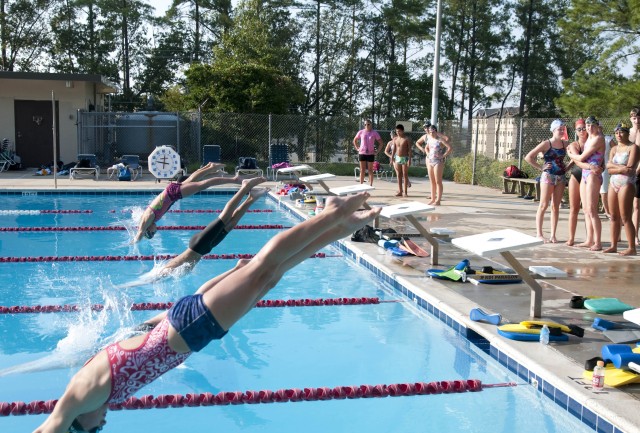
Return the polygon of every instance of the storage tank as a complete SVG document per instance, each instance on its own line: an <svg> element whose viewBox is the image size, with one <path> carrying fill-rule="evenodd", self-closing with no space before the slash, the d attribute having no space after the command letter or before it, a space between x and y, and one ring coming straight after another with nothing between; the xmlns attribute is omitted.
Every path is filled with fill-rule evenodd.
<svg viewBox="0 0 640 433"><path fill-rule="evenodd" d="M116 121L116 151L118 155L127 154L136 154L145 159L157 146L172 146L180 152L180 145L178 137L178 127L183 128L184 125L179 125L181 121L179 117L175 113L171 113L154 111L143 111L120 116Z"/></svg>

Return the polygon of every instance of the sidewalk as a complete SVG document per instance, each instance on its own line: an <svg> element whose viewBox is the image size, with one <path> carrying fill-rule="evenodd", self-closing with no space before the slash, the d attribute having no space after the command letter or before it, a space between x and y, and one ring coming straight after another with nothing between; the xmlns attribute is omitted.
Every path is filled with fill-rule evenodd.
<svg viewBox="0 0 640 433"><path fill-rule="evenodd" d="M397 277L409 280L428 297L436 297L489 341L515 357L526 356L539 368L564 382L557 387L584 394L581 402L592 400L593 410L604 409L604 415L614 423L621 419L620 426L627 431L639 431L627 427L640 425L639 407L640 385L631 385L617 389L607 388L609 395L594 397L579 383L585 360L599 355L602 345L612 343L599 332L592 330L590 326L597 314L587 310L569 308L569 301L572 295L615 297L628 304L640 307L640 256L625 257L566 246L568 209L561 209L558 230L559 243L542 245L526 250L513 251L514 256L527 268L532 265L553 266L567 272L568 278L539 280L543 288L542 320L551 320L583 327L586 331L583 339L571 337L569 342L555 344L541 350L540 344L517 342L498 336L494 326L468 321L469 309L475 306L502 314L503 321L516 323L529 319L530 289L523 284L507 285L478 285L430 280L424 276L424 270L432 267L428 258L409 258L402 261L385 254L374 244L352 243L352 247L380 263L380 267ZM445 182L442 204L435 211L424 214L419 220L427 227L444 227L455 230L457 237L509 228L534 236L537 204L500 191L482 187ZM58 189L62 191L98 189L109 190L159 190L166 185L166 180L159 184L146 172L143 178L132 182L109 181L103 174L100 180L69 180L67 176L58 180ZM407 201L428 202L429 181L425 178L413 178L408 198L395 197L397 184L376 179L369 204L382 206ZM0 172L0 190L52 190L54 182L52 176L39 177L23 172ZM466 257L474 268L489 264L507 266L499 255L496 264L470 254L445 241L440 243L439 268L450 267ZM337 177L326 182L331 187L353 185L357 182L352 177ZM604 246L609 244L609 221L602 215ZM578 243L584 240L584 221L581 213L576 236ZM410 225L399 226L400 222L392 222L395 229L402 232L416 232ZM544 223L545 235L549 233L549 211ZM610 320L625 322L620 316L600 316ZM274 181L268 181L266 185L276 189ZM381 219L382 226L388 225L388 220ZM426 243L415 240L427 250ZM621 251L627 242L621 242Z"/></svg>

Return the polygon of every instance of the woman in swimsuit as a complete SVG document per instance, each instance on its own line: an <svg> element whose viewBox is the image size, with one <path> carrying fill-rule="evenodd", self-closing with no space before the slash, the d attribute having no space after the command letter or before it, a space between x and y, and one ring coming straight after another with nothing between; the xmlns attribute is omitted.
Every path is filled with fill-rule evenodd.
<svg viewBox="0 0 640 433"><path fill-rule="evenodd" d="M443 185L442 181L444 169L445 160L452 150L448 137L442 134L438 133L436 125L426 124L424 126L426 134L416 141L416 145L421 151L427 155L426 162L431 188L431 198L428 204L438 206L440 204L443 192Z"/></svg>
<svg viewBox="0 0 640 433"><path fill-rule="evenodd" d="M206 189L211 186L231 183L240 184L245 177L237 176L232 178L216 177L211 177L219 171L224 165L211 163L205 166L197 170L188 177L179 179L177 182L172 182L157 196L154 199L144 212L140 220L137 233L131 243L137 243L144 237L151 239L157 231L156 224L172 206L178 200L195 194Z"/></svg>
<svg viewBox="0 0 640 433"><path fill-rule="evenodd" d="M569 149L568 155L575 162L584 162L588 164L588 168L582 168L581 193L581 198L585 215L585 221L588 226L587 231L587 240L577 246L586 247L593 251L599 251L602 249L601 242L601 223L598 212L600 189L603 180L602 176L605 146L604 136L600 133L598 120L594 116L589 116L586 120L586 124L588 135L582 154L577 154Z"/></svg>
<svg viewBox="0 0 640 433"><path fill-rule="evenodd" d="M550 130L553 135L551 139L544 140L530 152L525 156L525 161L534 167L542 171L540 182L540 201L536 216L536 227L537 237L546 241L544 237L542 228L544 216L551 200L551 230L549 242L553 243L557 243L556 233L559 216L559 210L566 183L565 175L566 169L564 161L567 154L566 150L568 143L561 138L566 134L566 126L563 121L556 119L550 124ZM540 165L537 161L538 153L543 153L544 164Z"/></svg>
<svg viewBox="0 0 640 433"><path fill-rule="evenodd" d="M621 225L624 225L625 234L628 242L628 248L620 255L636 255L635 236L636 230L631 218L633 207L633 201L636 191L636 170L638 163L638 150L636 145L629 141L629 125L625 123L619 123L615 129L615 136L618 143L611 151L607 168L610 174L609 196L609 207L611 214L611 246L602 252L609 253L617 252L617 243L620 235Z"/></svg>
<svg viewBox="0 0 640 433"><path fill-rule="evenodd" d="M573 246L575 241L575 235L579 213L581 205L580 196L580 188L582 173L582 168L588 168L588 164L571 160L567 165L567 170L570 170L570 176L568 181L569 213L568 223L569 227L569 238L566 243L569 246ZM578 119L575 123L575 128L577 139L568 146L567 151L569 153L581 154L588 136L584 119ZM590 229L589 225L586 229Z"/></svg>
<svg viewBox="0 0 640 433"><path fill-rule="evenodd" d="M148 333L130 338L108 346L93 357L74 375L49 417L33 433L98 432L106 423L106 414L109 404L123 402L143 387L182 363L193 353L200 350L213 340L222 338L234 324L255 306L256 302L278 283L284 273L303 261L319 249L354 232L378 216L382 208L359 211L369 196L366 192L346 197L329 197L323 213L273 237L252 259L202 285L197 293L180 299L171 308L157 326Z"/></svg>

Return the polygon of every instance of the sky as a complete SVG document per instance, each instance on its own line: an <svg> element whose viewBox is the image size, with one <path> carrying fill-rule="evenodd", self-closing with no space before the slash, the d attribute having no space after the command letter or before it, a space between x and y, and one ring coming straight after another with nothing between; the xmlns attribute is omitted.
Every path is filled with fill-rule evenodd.
<svg viewBox="0 0 640 433"><path fill-rule="evenodd" d="M172 2L172 0L147 0L146 2L152 6L155 7L156 11L156 15L162 15L170 6Z"/></svg>

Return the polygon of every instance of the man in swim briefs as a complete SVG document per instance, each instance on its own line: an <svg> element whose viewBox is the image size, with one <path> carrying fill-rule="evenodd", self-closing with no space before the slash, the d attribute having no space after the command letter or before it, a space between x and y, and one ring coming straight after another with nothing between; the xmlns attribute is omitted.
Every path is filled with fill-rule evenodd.
<svg viewBox="0 0 640 433"><path fill-rule="evenodd" d="M171 182L151 203L144 212L140 220L137 233L131 243L137 243L144 237L151 239L157 231L156 224L177 200L190 196L206 189L211 186L229 183L238 184L246 177L236 176L232 178L218 177L212 177L224 165L220 164L210 163L196 171L188 177L182 177L176 182Z"/></svg>
<svg viewBox="0 0 640 433"><path fill-rule="evenodd" d="M397 172L398 182L398 191L395 195L399 197L401 196L408 197L408 192L409 181L408 174L408 169L410 165L410 159L411 139L405 135L403 124L398 124L395 129L397 136L393 139L395 148L394 157L395 167Z"/></svg>
<svg viewBox="0 0 640 433"><path fill-rule="evenodd" d="M324 212L272 237L254 258L206 283L195 294L184 297L176 302L157 326L150 332L109 345L93 357L74 375L49 416L33 433L98 432L106 423L106 414L109 404L123 402L143 387L182 363L194 352L200 351L212 340L222 338L234 324L255 306L256 302L278 283L284 273L303 261L319 249L354 232L379 215L381 208L359 211L369 196L368 192L346 197L328 197Z"/></svg>

